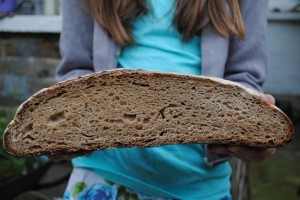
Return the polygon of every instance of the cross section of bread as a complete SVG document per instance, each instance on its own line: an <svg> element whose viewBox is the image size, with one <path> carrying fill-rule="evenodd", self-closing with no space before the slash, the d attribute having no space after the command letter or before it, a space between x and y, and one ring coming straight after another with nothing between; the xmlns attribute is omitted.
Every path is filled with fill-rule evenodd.
<svg viewBox="0 0 300 200"><path fill-rule="evenodd" d="M138 70L123 69L100 72L55 84L54 86L42 90L35 94L20 106L13 121L8 125L4 135L4 148L13 155L36 155L51 154L61 152L73 152L83 150L97 150L127 147L151 147L171 144L194 143L244 145L258 147L279 147L287 144L293 137L293 126L288 117L276 107L264 101L258 93L239 84L221 79L199 76Z"/></svg>

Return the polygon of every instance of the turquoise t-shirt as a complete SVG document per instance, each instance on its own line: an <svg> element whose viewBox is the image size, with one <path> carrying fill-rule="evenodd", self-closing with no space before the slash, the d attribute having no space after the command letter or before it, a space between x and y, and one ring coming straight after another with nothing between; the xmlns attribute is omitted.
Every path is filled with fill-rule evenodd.
<svg viewBox="0 0 300 200"><path fill-rule="evenodd" d="M201 61L200 36L196 36L187 42L183 43L180 35L175 26L172 25L172 21L174 14L173 0L164 1L160 0L156 1L152 0L153 1L147 1L150 7L148 15L143 16L134 21L132 25L132 29L135 45L129 46L123 49L119 57L119 63L120 67L129 68L136 68L148 70L156 70L166 72L176 72L199 75L201 74Z"/></svg>
<svg viewBox="0 0 300 200"><path fill-rule="evenodd" d="M104 178L146 194L150 194L155 196L169 198L196 200L208 199L213 200L219 200L229 194L231 169L228 163L224 163L213 167L207 165L204 159L204 149L202 145L198 144L182 144L178 145L168 145L160 147L150 148L128 148L112 150L96 151L87 156L74 159L72 164L76 167L84 167L92 170ZM200 36L196 36L187 42L182 42L180 34L172 24L174 13L173 0L148 0L149 12L142 16L132 22L132 29L134 37L135 45L129 46L123 48L119 57L119 68L134 68L167 72L177 72L197 75L201 74L201 61Z"/></svg>

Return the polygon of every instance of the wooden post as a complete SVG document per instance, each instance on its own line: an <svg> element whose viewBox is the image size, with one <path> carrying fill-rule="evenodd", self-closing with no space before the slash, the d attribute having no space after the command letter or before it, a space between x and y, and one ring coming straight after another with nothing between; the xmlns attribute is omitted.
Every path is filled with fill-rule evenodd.
<svg viewBox="0 0 300 200"><path fill-rule="evenodd" d="M230 162L232 168L231 187L231 192L233 199L234 200L250 200L252 199L251 194L251 190L249 174L249 165L242 161L236 158L232 158Z"/></svg>

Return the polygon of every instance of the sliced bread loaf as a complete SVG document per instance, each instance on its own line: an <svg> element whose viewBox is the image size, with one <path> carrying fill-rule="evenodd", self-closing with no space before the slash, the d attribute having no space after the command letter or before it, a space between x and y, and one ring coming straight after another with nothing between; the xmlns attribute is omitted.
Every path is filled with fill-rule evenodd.
<svg viewBox="0 0 300 200"><path fill-rule="evenodd" d="M17 155L34 155L49 154L61 152L72 152L82 150L91 150L108 149L124 147L151 147L169 144L190 143L202 143L244 145L259 147L278 147L286 144L293 139L293 125L286 115L274 106L269 104L262 100L258 93L233 82L214 78L138 70L125 69L99 72L68 81L60 82L51 87L38 92L20 106L13 121L8 125L4 135L4 146L8 152Z"/></svg>

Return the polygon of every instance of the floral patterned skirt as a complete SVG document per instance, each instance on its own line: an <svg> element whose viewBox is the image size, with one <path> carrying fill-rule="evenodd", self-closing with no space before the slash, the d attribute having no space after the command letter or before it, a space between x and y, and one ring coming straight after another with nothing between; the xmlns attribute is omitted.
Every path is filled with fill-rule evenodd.
<svg viewBox="0 0 300 200"><path fill-rule="evenodd" d="M146 195L128 188L104 179L98 175L86 169L80 168L75 168L72 173L67 186L63 199L66 200L168 200L165 198L155 197ZM223 200L233 200L230 196L220 199Z"/></svg>

